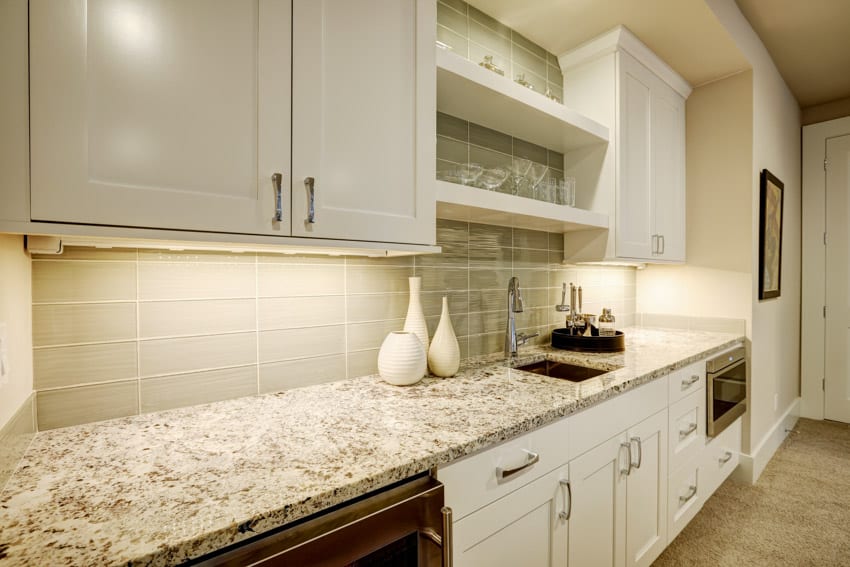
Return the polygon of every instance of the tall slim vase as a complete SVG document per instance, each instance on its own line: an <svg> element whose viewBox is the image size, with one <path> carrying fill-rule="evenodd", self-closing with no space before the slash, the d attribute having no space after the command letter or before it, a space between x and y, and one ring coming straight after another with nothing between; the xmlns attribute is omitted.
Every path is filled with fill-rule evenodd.
<svg viewBox="0 0 850 567"><path fill-rule="evenodd" d="M427 354L429 349L429 337L427 325L422 308L420 295L421 291L421 277L409 277L409 288L410 292L408 309L403 329L404 331L414 333L419 339L422 344L424 352Z"/></svg>
<svg viewBox="0 0 850 567"><path fill-rule="evenodd" d="M453 376L459 370L460 356L460 348L451 321L448 309L447 297L445 295L442 299L442 311L439 323L428 352L428 363L431 371L435 376L446 377Z"/></svg>

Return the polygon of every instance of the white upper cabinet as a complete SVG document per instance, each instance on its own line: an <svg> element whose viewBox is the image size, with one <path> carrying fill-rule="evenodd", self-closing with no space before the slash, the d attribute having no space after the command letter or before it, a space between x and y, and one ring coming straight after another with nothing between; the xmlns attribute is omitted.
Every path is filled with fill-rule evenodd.
<svg viewBox="0 0 850 567"><path fill-rule="evenodd" d="M586 192L577 191L578 204L613 216L608 239L601 237L591 241L565 238L565 256L568 261L620 259L654 262L684 262L685 255L685 101L692 89L686 82L624 27L620 27L560 57L565 83L564 96L567 104L610 127L614 133L603 159L602 172L580 165L568 173L577 177L577 185Z"/></svg>
<svg viewBox="0 0 850 567"><path fill-rule="evenodd" d="M436 158L435 45L436 3L432 0L295 0L293 38L293 129L292 234L298 236L432 244L435 237L435 162Z"/></svg>
<svg viewBox="0 0 850 567"><path fill-rule="evenodd" d="M80 0L58 3L48 0L33 0L30 4L31 149L31 215L33 220L223 232L289 235L288 216L276 223L272 173L281 172L288 178L290 147L290 42L291 12L289 1L167 0ZM288 209L288 193L281 196Z"/></svg>
<svg viewBox="0 0 850 567"><path fill-rule="evenodd" d="M423 0L243 0L72 0L64 2L33 0L30 9L32 149L31 220L37 221L205 232L432 245L435 238L435 2ZM312 179L314 202L309 200L307 177ZM279 193L273 175L281 173Z"/></svg>

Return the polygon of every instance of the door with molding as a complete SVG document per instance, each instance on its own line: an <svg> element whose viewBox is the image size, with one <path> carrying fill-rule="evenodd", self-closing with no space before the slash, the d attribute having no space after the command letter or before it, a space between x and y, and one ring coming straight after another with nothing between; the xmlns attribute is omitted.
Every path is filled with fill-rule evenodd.
<svg viewBox="0 0 850 567"><path fill-rule="evenodd" d="M850 221L850 135L844 135L826 139L826 234L826 276L825 280L826 310L824 354L825 377L824 418L850 423L850 320L850 231L847 226Z"/></svg>

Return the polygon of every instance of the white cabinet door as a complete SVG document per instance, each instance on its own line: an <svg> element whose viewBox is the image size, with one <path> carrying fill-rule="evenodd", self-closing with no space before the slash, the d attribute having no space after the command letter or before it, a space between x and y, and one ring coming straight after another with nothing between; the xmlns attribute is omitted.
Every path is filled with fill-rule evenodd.
<svg viewBox="0 0 850 567"><path fill-rule="evenodd" d="M634 258L651 258L656 240L653 231L651 148L651 130L652 90L656 78L650 71L625 52L619 52L619 72L618 153L616 252L619 257Z"/></svg>
<svg viewBox="0 0 850 567"><path fill-rule="evenodd" d="M649 566L661 553L667 545L667 457L668 453L667 444L668 418L666 409L628 429L628 436L632 450L632 467L627 479L626 562L627 566Z"/></svg>
<svg viewBox="0 0 850 567"><path fill-rule="evenodd" d="M295 0L293 14L293 125L292 232L294 236L431 244L435 241L435 158L436 147L435 58L435 1L426 0Z"/></svg>
<svg viewBox="0 0 850 567"><path fill-rule="evenodd" d="M569 523L569 562L570 566L619 567L625 566L626 482L628 467L628 445L625 435L618 435L569 462L572 497L572 513Z"/></svg>
<svg viewBox="0 0 850 567"><path fill-rule="evenodd" d="M272 174L278 171L284 175L283 204L289 203L290 114L291 0L256 0L240 2L225 0L68 0L32 0L30 8L31 150L31 215L34 220L220 232L289 235L289 221L276 222Z"/></svg>
<svg viewBox="0 0 850 567"><path fill-rule="evenodd" d="M568 469L565 465L456 522L454 526L454 562L459 567L501 567L513 567L520 565L527 567L567 567L567 520L561 517L561 513L569 511Z"/></svg>
<svg viewBox="0 0 850 567"><path fill-rule="evenodd" d="M651 126L652 140L652 185L654 212L654 232L658 240L655 252L656 258L673 261L685 261L685 221L686 215L685 190L685 100L659 79L653 93Z"/></svg>

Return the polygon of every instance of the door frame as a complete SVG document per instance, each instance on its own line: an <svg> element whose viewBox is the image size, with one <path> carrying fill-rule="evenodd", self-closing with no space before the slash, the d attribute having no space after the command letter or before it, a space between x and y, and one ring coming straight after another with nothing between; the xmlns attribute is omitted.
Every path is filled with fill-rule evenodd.
<svg viewBox="0 0 850 567"><path fill-rule="evenodd" d="M850 134L850 117L845 117L802 127L802 302L801 325L801 417L822 420L824 415L825 394L824 390L825 368L825 321L826 248L825 244L826 222L826 173L824 165L827 139Z"/></svg>

